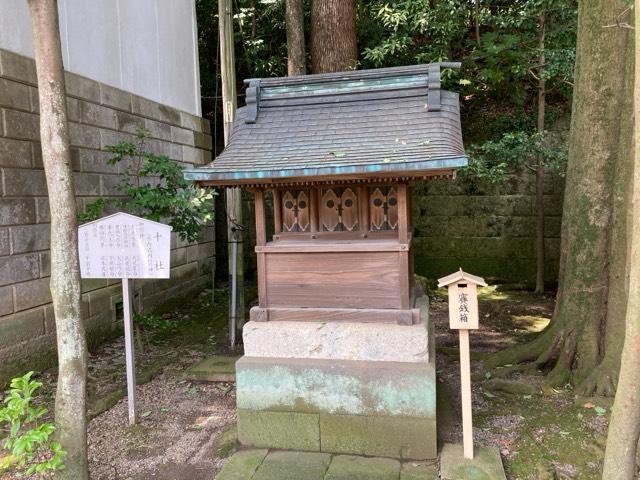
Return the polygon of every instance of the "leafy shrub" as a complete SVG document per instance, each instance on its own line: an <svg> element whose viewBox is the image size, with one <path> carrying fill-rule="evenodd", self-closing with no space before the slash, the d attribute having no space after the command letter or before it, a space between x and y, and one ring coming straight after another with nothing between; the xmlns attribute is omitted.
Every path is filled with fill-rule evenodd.
<svg viewBox="0 0 640 480"><path fill-rule="evenodd" d="M51 423L39 423L39 419L48 412L46 408L34 406L32 402L36 396L36 392L43 384L31 379L34 372L29 372L21 377L14 378L11 382L9 391L3 402L6 407L0 408L0 430L6 431L7 435L1 445L10 452L10 463L28 475L62 469L64 467L63 460L66 453L61 447L59 443L50 439L51 434L55 431L55 426Z"/></svg>
<svg viewBox="0 0 640 480"><path fill-rule="evenodd" d="M138 139L138 143L122 142L106 148L114 156L107 162L112 165L119 164L125 165L118 188L126 199L100 199L87 205L84 213L79 216L81 223L99 218L109 205L136 215L155 221L167 220L181 239L191 242L198 241L203 226L213 218L213 192L197 186L183 178L182 169L176 162L163 155L157 155L147 150L145 141L150 134L146 129L138 128L136 135Z"/></svg>

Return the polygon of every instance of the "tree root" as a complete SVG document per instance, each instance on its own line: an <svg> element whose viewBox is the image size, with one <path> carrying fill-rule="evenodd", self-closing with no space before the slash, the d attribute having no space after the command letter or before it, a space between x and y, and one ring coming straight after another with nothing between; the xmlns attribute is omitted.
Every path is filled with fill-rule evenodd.
<svg viewBox="0 0 640 480"><path fill-rule="evenodd" d="M576 387L576 391L579 395L586 396L595 396L614 397L617 385L617 374L616 369L612 368L607 362L603 362L582 382Z"/></svg>

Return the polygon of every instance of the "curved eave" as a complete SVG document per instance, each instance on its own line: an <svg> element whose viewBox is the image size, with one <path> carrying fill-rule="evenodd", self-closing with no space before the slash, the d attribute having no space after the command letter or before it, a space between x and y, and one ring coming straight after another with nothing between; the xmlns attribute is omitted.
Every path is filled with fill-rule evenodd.
<svg viewBox="0 0 640 480"><path fill-rule="evenodd" d="M268 184L294 180L304 182L311 182L330 178L353 179L369 176L378 178L383 177L413 177L434 175L467 166L469 158L465 155L460 156L408 162L402 161L394 161L374 164L358 165L348 165L291 169L267 170L219 171L215 168L208 168L186 169L183 173L185 179L211 186L237 186L249 184Z"/></svg>

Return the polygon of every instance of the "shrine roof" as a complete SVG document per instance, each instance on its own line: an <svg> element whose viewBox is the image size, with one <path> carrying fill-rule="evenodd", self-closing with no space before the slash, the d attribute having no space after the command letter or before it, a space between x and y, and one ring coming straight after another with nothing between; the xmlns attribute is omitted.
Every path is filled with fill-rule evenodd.
<svg viewBox="0 0 640 480"><path fill-rule="evenodd" d="M408 178L436 176L453 176L456 168L466 166L467 162L462 140L458 94L440 89L440 67L456 67L460 64L435 64L290 77L247 80L247 106L238 109L227 148L208 166L185 170L185 177L205 185L257 185L353 179Z"/></svg>

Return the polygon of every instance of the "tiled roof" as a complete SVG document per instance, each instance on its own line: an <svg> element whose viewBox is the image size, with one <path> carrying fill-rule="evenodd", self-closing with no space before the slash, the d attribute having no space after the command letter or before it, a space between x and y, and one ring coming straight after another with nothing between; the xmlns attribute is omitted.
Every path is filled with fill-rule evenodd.
<svg viewBox="0 0 640 480"><path fill-rule="evenodd" d="M449 173L466 163L461 133L458 94L440 90L439 73L440 65L419 65L419 66L273 79L250 80L247 92L247 106L238 110L229 145L209 166L185 171L186 178L213 184L269 183L294 179L311 180L315 177L410 176L427 176L435 171Z"/></svg>

